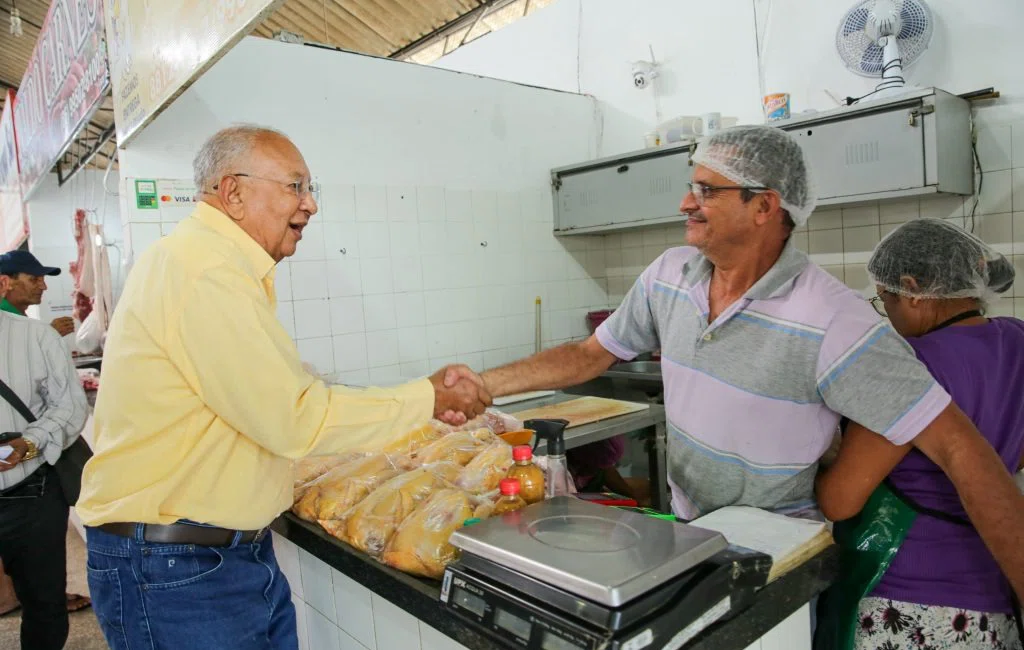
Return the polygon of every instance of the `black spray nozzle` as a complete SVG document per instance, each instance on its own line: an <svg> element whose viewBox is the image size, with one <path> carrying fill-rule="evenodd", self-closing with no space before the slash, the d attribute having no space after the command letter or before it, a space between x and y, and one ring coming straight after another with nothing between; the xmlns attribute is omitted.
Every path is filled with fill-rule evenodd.
<svg viewBox="0 0 1024 650"><path fill-rule="evenodd" d="M531 419L524 422L524 428L534 431L536 438L533 448L535 452L541 438L546 441L547 455L564 455L565 451L564 433L570 421L563 419Z"/></svg>

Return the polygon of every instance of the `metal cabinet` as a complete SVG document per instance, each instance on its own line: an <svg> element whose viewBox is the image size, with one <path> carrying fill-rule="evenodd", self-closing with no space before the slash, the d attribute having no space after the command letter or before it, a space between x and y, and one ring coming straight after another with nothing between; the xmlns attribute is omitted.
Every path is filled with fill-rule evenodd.
<svg viewBox="0 0 1024 650"><path fill-rule="evenodd" d="M795 117L775 124L797 138L805 152L815 180L819 206L857 203L942 193L968 195L973 194L973 160L970 107L968 101L937 89L925 89L895 98L865 103L826 112Z"/></svg>
<svg viewBox="0 0 1024 650"><path fill-rule="evenodd" d="M555 231L560 234L585 234L616 231L640 226L680 222L685 219L679 212L680 203L686 192L692 170L689 160L692 145L681 145L593 161L589 163L552 170L552 182L555 205Z"/></svg>
<svg viewBox="0 0 1024 650"><path fill-rule="evenodd" d="M936 88L908 92L896 98L865 102L825 112L802 115L772 124L791 133L804 149L816 187L819 206L864 203L897 198L942 194L971 195L974 187L970 102ZM688 143L635 152L555 169L551 171L555 213L554 230L559 235L600 233L684 221L678 210L691 176L690 156L694 144Z"/></svg>

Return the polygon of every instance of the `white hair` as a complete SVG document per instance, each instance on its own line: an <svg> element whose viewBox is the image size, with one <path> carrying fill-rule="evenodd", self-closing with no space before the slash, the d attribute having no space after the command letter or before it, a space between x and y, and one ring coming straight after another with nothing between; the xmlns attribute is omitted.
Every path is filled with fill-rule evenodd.
<svg viewBox="0 0 1024 650"><path fill-rule="evenodd" d="M240 171L237 167L251 152L259 140L267 136L277 136L288 139L286 135L277 130L264 126L248 124L236 124L218 131L203 144L193 161L194 182L198 193L210 192L223 176Z"/></svg>

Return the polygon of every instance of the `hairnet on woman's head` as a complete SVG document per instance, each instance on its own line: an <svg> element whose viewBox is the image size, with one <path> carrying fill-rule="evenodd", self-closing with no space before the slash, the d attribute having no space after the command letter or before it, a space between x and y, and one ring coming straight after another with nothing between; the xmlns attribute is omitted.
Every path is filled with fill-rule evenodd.
<svg viewBox="0 0 1024 650"><path fill-rule="evenodd" d="M692 161L726 177L738 185L768 188L780 194L782 207L787 210L798 227L804 225L813 211L817 200L808 165L802 149L792 136L778 128L765 125L736 126L718 132L701 141L692 157Z"/></svg>
<svg viewBox="0 0 1024 650"><path fill-rule="evenodd" d="M993 294L1005 292L1013 285L1015 273L1012 263L1004 256L972 234L955 225L942 220L929 218L911 221L899 227L884 238L874 251L868 263L867 270L874 283L895 294L921 298L949 299L956 298L976 298L984 301ZM916 288L906 281L913 278Z"/></svg>

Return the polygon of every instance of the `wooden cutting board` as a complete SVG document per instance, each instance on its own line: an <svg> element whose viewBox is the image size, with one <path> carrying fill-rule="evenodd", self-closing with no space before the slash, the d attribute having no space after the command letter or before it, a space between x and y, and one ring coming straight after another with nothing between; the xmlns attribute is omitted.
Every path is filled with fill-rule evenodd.
<svg viewBox="0 0 1024 650"><path fill-rule="evenodd" d="M570 421L567 428L571 428L648 409L650 405L589 396L586 396L564 402L513 413L514 417L522 421L529 419L564 419Z"/></svg>

